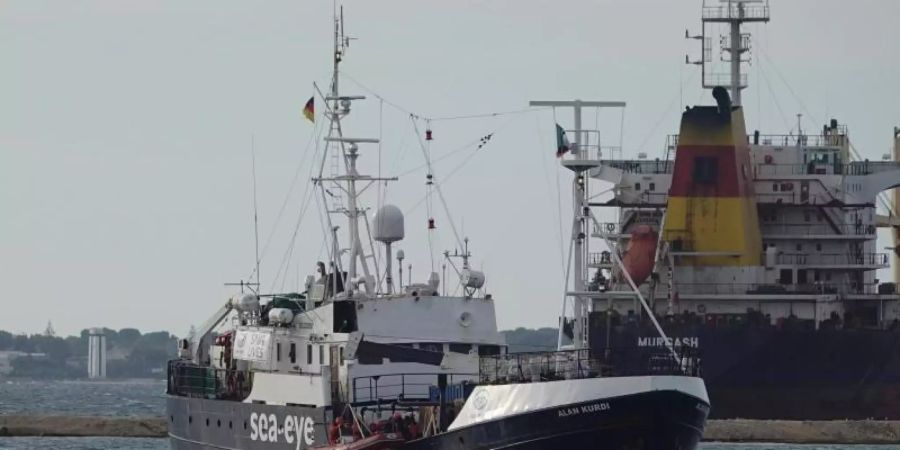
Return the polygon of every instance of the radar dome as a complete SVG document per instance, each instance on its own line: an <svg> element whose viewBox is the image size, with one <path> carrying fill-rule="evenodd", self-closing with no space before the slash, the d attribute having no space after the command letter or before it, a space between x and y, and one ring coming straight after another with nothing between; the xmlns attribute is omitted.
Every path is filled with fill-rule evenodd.
<svg viewBox="0 0 900 450"><path fill-rule="evenodd" d="M402 240L404 237L404 216L400 209L394 205L383 205L377 212L374 218L373 233L374 240L385 243L390 243Z"/></svg>

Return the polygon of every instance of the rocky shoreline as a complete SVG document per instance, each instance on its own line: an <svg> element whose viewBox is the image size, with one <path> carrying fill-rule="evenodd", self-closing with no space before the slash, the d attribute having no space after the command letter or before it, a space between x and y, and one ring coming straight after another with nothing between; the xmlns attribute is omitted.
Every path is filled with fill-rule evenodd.
<svg viewBox="0 0 900 450"><path fill-rule="evenodd" d="M704 441L733 442L771 442L805 444L900 444L900 421L801 421L736 419L732 420L709 420L704 436ZM142 437L163 438L167 436L165 419L161 417L113 417L65 416L2 415L0 419L0 436L48 436L71 437L105 436L110 437Z"/></svg>

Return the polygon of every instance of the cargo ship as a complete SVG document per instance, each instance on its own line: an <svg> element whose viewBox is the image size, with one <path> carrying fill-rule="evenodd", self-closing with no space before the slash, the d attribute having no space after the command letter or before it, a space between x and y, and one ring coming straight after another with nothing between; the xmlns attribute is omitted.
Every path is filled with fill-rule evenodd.
<svg viewBox="0 0 900 450"><path fill-rule="evenodd" d="M583 203L584 216L572 227L576 245L594 246L575 269L587 281L561 319L560 338L600 356L624 347L621 364L637 361L659 348L670 345L699 357L712 405L712 418L801 419L900 419L900 302L895 283L877 279L877 270L894 267L894 280L898 280L898 203L885 195L900 185L900 129L893 129L894 153L874 162L860 157L852 145L847 126L835 118L812 130L802 130L800 121L789 135L772 135L746 128L741 93L749 85L743 69L750 46L750 35L741 27L770 20L769 2L744 0L705 1L702 10L702 34L689 37L702 43L703 55L696 63L702 72L703 87L713 90L708 106L689 107L682 115L678 134L669 136L659 158L623 159L602 146L576 146L582 158L596 161L588 180L612 191L608 197ZM651 306L648 315L615 260L620 258L629 260L641 295ZM715 40L728 67L726 73L713 73L712 55ZM894 242L882 252L875 236L879 228L890 227ZM570 133L585 143L591 136L577 124ZM617 219L605 223L596 218L612 209ZM661 337L653 324L658 321L667 337Z"/></svg>

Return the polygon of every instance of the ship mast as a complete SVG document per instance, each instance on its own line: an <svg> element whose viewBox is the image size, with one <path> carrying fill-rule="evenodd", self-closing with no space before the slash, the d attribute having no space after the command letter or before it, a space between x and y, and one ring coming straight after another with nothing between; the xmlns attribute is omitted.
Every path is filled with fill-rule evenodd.
<svg viewBox="0 0 900 450"><path fill-rule="evenodd" d="M709 89L721 86L729 89L733 106L741 106L741 90L747 87L747 77L742 72L741 64L750 60L744 60L742 55L750 51L750 33L741 33L741 26L747 22L769 22L769 9L768 0L718 0L718 6L711 0L705 0L702 10L702 34L698 36L691 36L686 30L685 37L700 40L702 44L702 58L698 61L692 61L686 57L687 63L701 66L703 87ZM712 62L712 53L711 40L707 33L707 24L715 23L727 24L729 28L728 35L720 37L720 50L722 54L721 60L729 63L729 74L709 73L707 65Z"/></svg>
<svg viewBox="0 0 900 450"><path fill-rule="evenodd" d="M572 107L574 114L574 122L573 139L569 152L573 157L562 161L563 166L573 171L573 217L571 238L573 247L572 258L573 265L572 278L573 320L573 344L575 349L588 348L587 317L590 297L585 295L586 264L589 252L588 239L590 216L587 193L587 184L589 177L585 172L600 165L599 144L599 135L594 144L590 143L589 135L591 131L582 129L582 108L625 108L625 102L593 101L573 100L575 101L530 101L529 106L548 107ZM591 155L587 152L592 146L597 148L598 155ZM563 328L561 323L560 332Z"/></svg>
<svg viewBox="0 0 900 450"><path fill-rule="evenodd" d="M366 188L379 181L396 181L397 177L385 178L378 178L360 174L357 167L359 155L359 144L377 144L379 139L348 137L344 136L340 121L350 113L352 100L364 100L366 96L353 96L341 95L339 89L339 67L351 39L344 34L343 13L341 7L340 16L336 15L334 21L334 38L333 71L330 94L325 98L330 105L325 114L331 122L328 136L324 139L327 142L319 177L313 179L321 189L325 189L321 182L330 181L347 196L346 206L337 206L328 213L343 213L348 219L348 237L349 241L347 279L343 284L348 294L352 294L358 274L362 272L364 279L363 286L367 294L372 295L375 289L375 278L369 269L360 236L360 217L365 218L365 209L359 207L359 196ZM333 173L331 177L323 177L321 173L328 150L340 152L338 156L343 162L345 174ZM341 252L338 245L336 227L332 227L333 233L333 256L336 273L341 270ZM331 143L337 144L331 149ZM340 169L333 167L334 172Z"/></svg>

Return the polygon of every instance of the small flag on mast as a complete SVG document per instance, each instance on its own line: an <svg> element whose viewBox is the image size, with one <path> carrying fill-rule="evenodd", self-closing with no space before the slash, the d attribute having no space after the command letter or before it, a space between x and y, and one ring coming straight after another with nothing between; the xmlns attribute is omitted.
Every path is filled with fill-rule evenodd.
<svg viewBox="0 0 900 450"><path fill-rule="evenodd" d="M564 154L570 151L570 144L567 137L564 129L558 124L556 124L557 149L556 154L557 158L561 158Z"/></svg>
<svg viewBox="0 0 900 450"><path fill-rule="evenodd" d="M314 104L314 96L307 101L303 110L303 116L311 122L315 123Z"/></svg>

